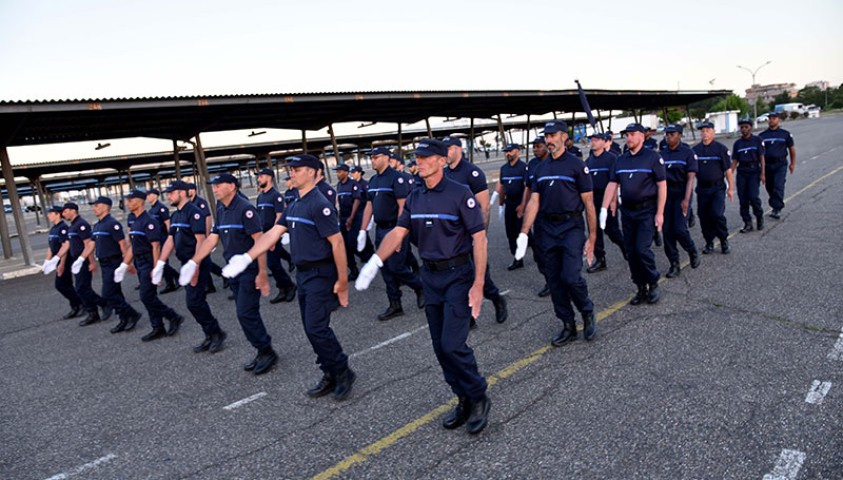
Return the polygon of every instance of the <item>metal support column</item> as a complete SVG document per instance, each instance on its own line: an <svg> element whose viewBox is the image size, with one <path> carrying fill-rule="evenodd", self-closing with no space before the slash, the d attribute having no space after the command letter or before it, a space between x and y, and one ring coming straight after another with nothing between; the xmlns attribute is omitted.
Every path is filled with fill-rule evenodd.
<svg viewBox="0 0 843 480"><path fill-rule="evenodd" d="M200 176L200 180L203 186L205 193L205 197L209 203L209 207L214 215L216 214L216 201L213 195L213 191L211 187L208 183L209 177L204 150L201 143L200 135L198 132L195 136L194 150L194 154L196 161L196 169Z"/></svg>
<svg viewBox="0 0 843 480"><path fill-rule="evenodd" d="M42 210L41 214L42 214L45 220L45 225L49 225L49 220L47 214L48 207L46 200L46 196L43 185L40 180L40 177L35 179L35 185Z"/></svg>
<svg viewBox="0 0 843 480"><path fill-rule="evenodd" d="M695 141L696 139L695 134L695 130L688 105L685 105L685 109L688 121L688 126L691 131L692 135L692 139Z"/></svg>
<svg viewBox="0 0 843 480"><path fill-rule="evenodd" d="M474 117L470 118L470 124L469 149L469 162L474 163L475 140L475 136Z"/></svg>
<svg viewBox="0 0 843 480"><path fill-rule="evenodd" d="M308 154L307 138L306 134L306 130L302 129L304 130L301 130L302 140L302 149L304 154Z"/></svg>
<svg viewBox="0 0 843 480"><path fill-rule="evenodd" d="M40 227L41 225L40 216L38 210L39 201L36 188L34 182L30 182L30 192L32 193L34 210L35 212L36 226ZM41 211L44 211L43 207ZM49 222L46 223L49 224Z"/></svg>
<svg viewBox="0 0 843 480"><path fill-rule="evenodd" d="M2 169L8 196L13 211L13 215L21 247L21 251L24 259L24 263L29 266L34 265L34 261L32 251L29 240L20 200L14 178L13 171L6 147L2 146L0 149L0 164L2 164ZM9 246L8 253L11 253L11 245L9 241ZM4 251L6 250L4 241ZM8 228L6 232L8 236Z"/></svg>
<svg viewBox="0 0 843 480"><path fill-rule="evenodd" d="M425 122L427 130L428 136L429 138L433 138L432 130L430 124L429 117L427 118L425 118Z"/></svg>
<svg viewBox="0 0 843 480"><path fill-rule="evenodd" d="M341 162L338 147L334 130L332 123L329 127L329 132L332 144L333 154L336 161L337 167ZM333 181L332 180L329 167L327 163L327 158L323 159L323 161L325 164L325 175L326 179L329 183Z"/></svg>
<svg viewBox="0 0 843 480"><path fill-rule="evenodd" d="M497 119L498 126L499 130L500 142L503 142L504 146L507 142L501 114L498 114Z"/></svg>
<svg viewBox="0 0 843 480"><path fill-rule="evenodd" d="M403 158L403 140L402 129L402 125L399 121L398 126L398 149L397 154L401 157Z"/></svg>
<svg viewBox="0 0 843 480"><path fill-rule="evenodd" d="M179 154L179 150L176 139L172 141L173 146L174 158L174 164L176 179L178 180L182 180L180 161Z"/></svg>

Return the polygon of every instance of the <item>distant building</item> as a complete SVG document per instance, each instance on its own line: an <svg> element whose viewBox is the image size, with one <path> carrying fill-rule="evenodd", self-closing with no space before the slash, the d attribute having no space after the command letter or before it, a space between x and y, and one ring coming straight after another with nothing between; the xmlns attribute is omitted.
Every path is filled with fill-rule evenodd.
<svg viewBox="0 0 843 480"><path fill-rule="evenodd" d="M769 103L773 101L775 97L785 92L788 93L791 98L795 98L798 94L798 90L795 83L778 83L780 84L759 85L755 84L750 88L746 90L746 100L751 105L755 103L757 98L765 103Z"/></svg>
<svg viewBox="0 0 843 480"><path fill-rule="evenodd" d="M731 111L711 112L706 114L706 119L714 124L714 130L716 134L725 133L735 133L738 129L738 117L739 111L735 110Z"/></svg>
<svg viewBox="0 0 843 480"><path fill-rule="evenodd" d="M828 89L830 85L828 81L822 80L820 81L814 81L806 84L804 88L815 87L819 89L819 90L824 91L828 90Z"/></svg>

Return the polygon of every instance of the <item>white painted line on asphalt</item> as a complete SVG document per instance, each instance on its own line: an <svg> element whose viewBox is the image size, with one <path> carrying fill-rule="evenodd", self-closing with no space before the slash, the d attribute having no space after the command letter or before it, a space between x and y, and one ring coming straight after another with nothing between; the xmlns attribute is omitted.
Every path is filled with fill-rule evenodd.
<svg viewBox="0 0 843 480"><path fill-rule="evenodd" d="M114 454L109 454L90 462L79 466L67 472L60 473L47 479L48 480L64 480L80 474L98 467L99 466L112 460L118 456Z"/></svg>
<svg viewBox="0 0 843 480"><path fill-rule="evenodd" d="M354 358L360 355L379 349L401 340L407 338L420 331L427 329L429 327L426 325L415 329L401 334L397 336L380 343L361 351L349 355L349 358Z"/></svg>
<svg viewBox="0 0 843 480"><path fill-rule="evenodd" d="M503 296L509 295L508 294L512 291L509 289L505 289L507 290L500 291L500 295ZM492 301L484 297L484 302L490 302Z"/></svg>
<svg viewBox="0 0 843 480"><path fill-rule="evenodd" d="M231 404L223 407L223 409L228 410L232 410L249 403L254 401L267 395L267 392L261 392L251 396L238 401Z"/></svg>
<svg viewBox="0 0 843 480"><path fill-rule="evenodd" d="M784 449L781 453L779 459L771 472L763 476L763 480L794 480L802 466L806 456L804 452L793 450Z"/></svg>
<svg viewBox="0 0 843 480"><path fill-rule="evenodd" d="M841 333L831 351L828 355L828 359L834 361L838 361L843 360L843 333Z"/></svg>
<svg viewBox="0 0 843 480"><path fill-rule="evenodd" d="M818 380L814 380L808 393L805 399L805 402L818 405L822 403L824 398L832 386L832 382L821 382Z"/></svg>

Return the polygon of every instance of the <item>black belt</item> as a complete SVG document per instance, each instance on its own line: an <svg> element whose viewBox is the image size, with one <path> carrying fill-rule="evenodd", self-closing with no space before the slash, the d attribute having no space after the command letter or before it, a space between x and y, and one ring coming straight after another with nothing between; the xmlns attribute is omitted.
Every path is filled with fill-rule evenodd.
<svg viewBox="0 0 843 480"><path fill-rule="evenodd" d="M546 213L542 214L542 219L551 222L556 223L560 223L578 217L582 215L582 211L574 211L576 212L554 213Z"/></svg>
<svg viewBox="0 0 843 480"><path fill-rule="evenodd" d="M639 203L629 202L625 201L621 204L622 208L627 210L634 211L638 211L646 209L651 207L656 206L656 198L652 198Z"/></svg>
<svg viewBox="0 0 843 480"><path fill-rule="evenodd" d="M765 157L765 164L775 164L788 161L786 157Z"/></svg>
<svg viewBox="0 0 843 480"><path fill-rule="evenodd" d="M704 181L698 180L698 188L704 188L702 189L711 188L719 185L723 185L723 179L719 179L721 180L709 181Z"/></svg>
<svg viewBox="0 0 843 480"><path fill-rule="evenodd" d="M317 268L334 264L333 258L329 257L318 261L310 262L303 262L299 264L296 264L296 268L301 272L305 272L313 270Z"/></svg>
<svg viewBox="0 0 843 480"><path fill-rule="evenodd" d="M463 255L446 260L433 261L423 260L424 265L428 270L433 272L438 271L443 271L470 263L471 257L468 253Z"/></svg>
<svg viewBox="0 0 843 480"><path fill-rule="evenodd" d="M379 222L375 221L377 227L383 229L388 229L393 228L397 225L396 221L383 222Z"/></svg>

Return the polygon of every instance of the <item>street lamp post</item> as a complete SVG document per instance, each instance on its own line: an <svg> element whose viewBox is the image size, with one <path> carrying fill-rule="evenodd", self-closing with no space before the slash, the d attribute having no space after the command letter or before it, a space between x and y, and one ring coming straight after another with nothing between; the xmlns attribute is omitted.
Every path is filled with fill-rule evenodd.
<svg viewBox="0 0 843 480"><path fill-rule="evenodd" d="M756 85L756 81L755 78L758 71L765 66L773 62L768 60L767 62L759 66L754 70L738 65L737 68L745 70L751 74L752 78L752 86ZM757 128L757 101L758 99L756 94L753 99L753 109L754 113L753 122L753 128Z"/></svg>

